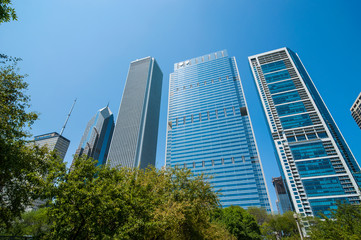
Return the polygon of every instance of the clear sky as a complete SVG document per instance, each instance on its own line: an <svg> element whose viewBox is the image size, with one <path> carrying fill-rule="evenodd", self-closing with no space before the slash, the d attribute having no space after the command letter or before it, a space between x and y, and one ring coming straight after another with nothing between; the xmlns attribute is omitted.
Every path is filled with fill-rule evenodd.
<svg viewBox="0 0 361 240"><path fill-rule="evenodd" d="M361 131L350 115L350 108L361 90L361 78L359 74L361 62L361 0L339 1L326 1L304 0L300 1L278 0L186 0L182 1L168 0L30 0L12 0L20 20L0 25L0 53L23 58L20 72L28 74L29 90L33 110L40 113L40 119L33 125L32 134L37 135L55 131L60 132L74 99L79 98L63 135L71 141L65 161L70 163L88 122L97 110L108 104L116 117L130 62L136 59L151 56L156 58L164 74L164 78L157 157L157 167L162 166L164 162L168 89L169 74L173 71L173 63L219 50L227 49L230 56L236 57L263 165L272 203L275 209L275 195L271 179L280 175L276 163L264 116L249 67L247 57L252 55L286 46L298 53L355 156L361 162Z"/></svg>

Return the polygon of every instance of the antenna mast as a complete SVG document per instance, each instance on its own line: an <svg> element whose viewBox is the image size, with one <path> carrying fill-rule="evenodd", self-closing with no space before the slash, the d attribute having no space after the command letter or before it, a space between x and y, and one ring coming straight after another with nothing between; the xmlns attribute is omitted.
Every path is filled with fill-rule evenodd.
<svg viewBox="0 0 361 240"><path fill-rule="evenodd" d="M71 114L75 104L77 100L78 99L75 99L70 111L67 117L63 127L62 128L60 134L61 137L63 133L67 123Z"/></svg>

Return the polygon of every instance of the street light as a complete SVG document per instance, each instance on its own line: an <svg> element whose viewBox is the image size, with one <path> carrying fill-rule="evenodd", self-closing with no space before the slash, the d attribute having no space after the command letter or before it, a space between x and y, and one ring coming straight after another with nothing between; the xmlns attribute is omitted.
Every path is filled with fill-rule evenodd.
<svg viewBox="0 0 361 240"><path fill-rule="evenodd" d="M298 216L295 212L293 215L294 219L295 218L298 229L300 236L301 240L303 240L303 236L302 233L298 220Z"/></svg>

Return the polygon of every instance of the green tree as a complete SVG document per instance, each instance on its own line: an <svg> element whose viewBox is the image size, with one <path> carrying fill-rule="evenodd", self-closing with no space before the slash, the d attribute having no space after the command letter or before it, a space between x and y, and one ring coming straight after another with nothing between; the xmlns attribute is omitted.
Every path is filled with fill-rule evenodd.
<svg viewBox="0 0 361 240"><path fill-rule="evenodd" d="M4 22L8 22L12 20L17 20L17 16L14 8L10 7L12 5L11 0L0 0L0 24Z"/></svg>
<svg viewBox="0 0 361 240"><path fill-rule="evenodd" d="M249 214L246 210L238 206L232 206L219 210L215 215L215 219L224 225L227 230L237 239L248 240L254 240L261 239L261 233L260 228L253 216Z"/></svg>
<svg viewBox="0 0 361 240"><path fill-rule="evenodd" d="M0 55L0 156L0 228L10 227L11 221L20 216L23 211L32 203L34 199L41 197L44 190L46 176L51 166L57 166L57 164L53 165L51 161L58 161L54 155L48 152L46 148L33 147L27 146L26 139L30 137L28 130L37 118L37 114L33 112L28 112L29 104L29 97L24 93L28 85L24 80L25 76L18 73L17 65L18 59Z"/></svg>
<svg viewBox="0 0 361 240"><path fill-rule="evenodd" d="M343 203L337 203L337 209L331 211L331 219L323 215L323 220L318 219L312 224L311 229L311 233L310 235L311 239L324 240L341 240L339 239L348 240L359 240L361 237L361 205L354 205Z"/></svg>
<svg viewBox="0 0 361 240"><path fill-rule="evenodd" d="M268 214L265 208L263 208L251 206L247 208L247 212L252 215L255 219L257 221L258 225L262 225L264 223L269 221L271 217L272 216Z"/></svg>
<svg viewBox="0 0 361 240"><path fill-rule="evenodd" d="M276 239L280 238L285 239L298 239L300 238L296 221L293 216L294 212L288 211L290 212L287 212L282 215L270 215L270 217L268 221L264 222L262 226L261 227L262 235L267 239Z"/></svg>
<svg viewBox="0 0 361 240"><path fill-rule="evenodd" d="M55 200L49 203L49 218L52 223L50 232L46 235L46 239L224 239L224 237L231 239L231 235L219 224L211 222L211 213L220 206L217 195L213 192L211 186L204 179L202 175L194 177L189 170L179 169L158 170L154 168L144 170L121 168L97 167L92 159L81 158L74 160L73 170L69 172L63 170L49 179L55 179L53 187L49 192L49 196L55 196Z"/></svg>
<svg viewBox="0 0 361 240"><path fill-rule="evenodd" d="M40 239L43 235L49 231L49 220L47 214L47 208L40 208L40 209L33 211L26 212L22 214L21 218L16 219L13 223L10 229L6 230L5 232L1 233L2 235L17 236L21 236L28 235L32 236L36 239Z"/></svg>

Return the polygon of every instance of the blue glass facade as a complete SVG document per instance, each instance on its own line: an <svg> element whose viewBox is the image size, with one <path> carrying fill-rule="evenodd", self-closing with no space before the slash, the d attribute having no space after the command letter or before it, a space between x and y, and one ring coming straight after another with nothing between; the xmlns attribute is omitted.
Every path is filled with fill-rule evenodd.
<svg viewBox="0 0 361 240"><path fill-rule="evenodd" d="M232 205L238 205L246 208L250 206L264 207L267 211L271 211L268 194L248 112L235 60L227 55L225 50L174 64L174 71L170 76L166 163L168 167L179 166L189 168L195 174L205 173L213 177L208 179L214 187L215 191L219 191L221 204L225 207Z"/></svg>
<svg viewBox="0 0 361 240"><path fill-rule="evenodd" d="M106 163L106 161L113 133L114 127L114 117L109 108L106 107L99 110L91 120L89 121L85 130L78 148L76 151L75 156L85 155L94 159L98 161L97 165L102 165Z"/></svg>
<svg viewBox="0 0 361 240"><path fill-rule="evenodd" d="M250 65L269 126L282 176L285 180L287 190L294 209L299 213L306 215L330 214L329 208L334 209L337 201L344 201L352 203L360 203L360 192L358 184L360 168L332 117L298 56L288 48L283 48L249 57Z"/></svg>

